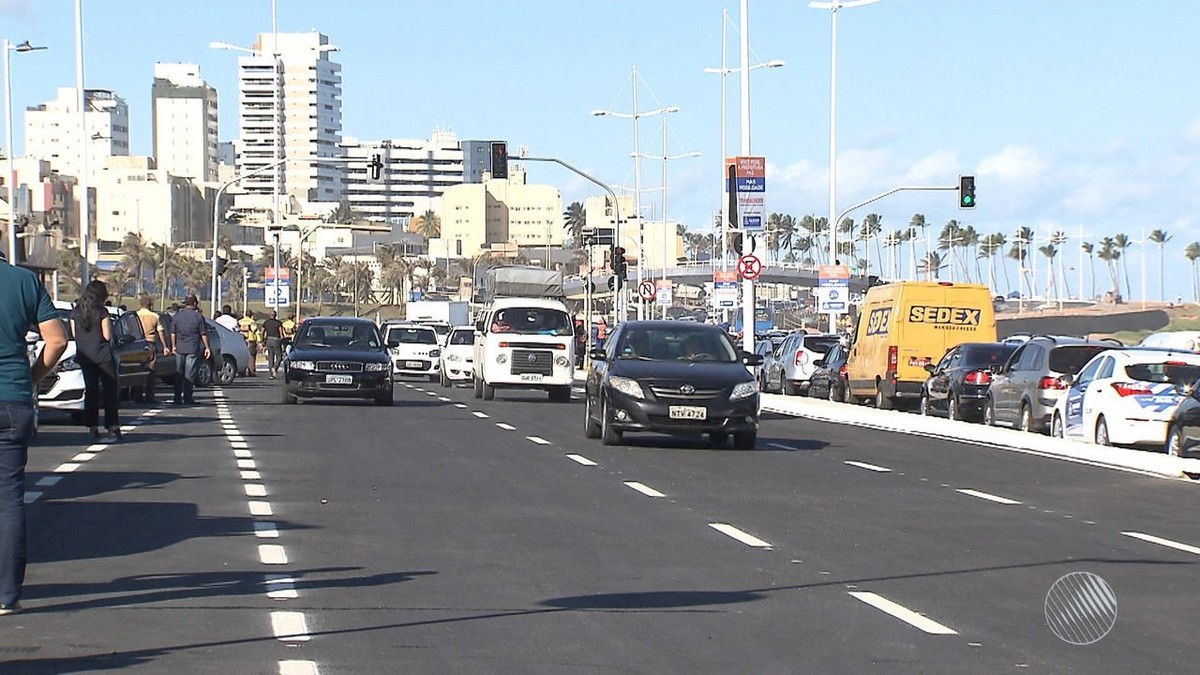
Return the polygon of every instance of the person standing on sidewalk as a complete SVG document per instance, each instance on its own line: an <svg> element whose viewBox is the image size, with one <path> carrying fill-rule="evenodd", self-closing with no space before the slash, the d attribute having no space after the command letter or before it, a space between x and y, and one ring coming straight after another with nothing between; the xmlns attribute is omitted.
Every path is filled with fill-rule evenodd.
<svg viewBox="0 0 1200 675"><path fill-rule="evenodd" d="M105 442L114 442L120 438L119 407L119 388L116 360L112 346L113 328L108 307L104 304L108 297L107 287L102 281L93 280L86 287L71 314L71 326L76 345L76 361L80 366L85 384L83 417L85 426L90 427L92 439L97 440L101 436L98 425L100 406L104 409Z"/></svg>
<svg viewBox="0 0 1200 675"><path fill-rule="evenodd" d="M0 616L18 612L26 565L26 531L24 483L29 444L35 429L34 385L52 370L67 347L66 331L44 287L32 272L8 263L0 252ZM30 365L26 333L35 325L40 333L44 346L36 361Z"/></svg>
<svg viewBox="0 0 1200 675"><path fill-rule="evenodd" d="M153 298L147 294L140 298L140 307L136 314L142 326L144 334L151 347L151 359L149 363L149 371L142 392L144 402L151 403L157 403L156 388L158 358L160 354L165 357L169 354L168 344L163 326L158 313L152 310Z"/></svg>
<svg viewBox="0 0 1200 675"><path fill-rule="evenodd" d="M261 329L267 354L270 379L276 379L283 355L282 348L284 335L283 324L278 318L277 310L272 310L268 319L263 322Z"/></svg>
<svg viewBox="0 0 1200 675"><path fill-rule="evenodd" d="M172 351L175 355L177 365L173 404L194 404L194 389L199 369L200 359L209 360L211 356L205 319L198 309L198 298L194 295L189 295L185 300L183 308L177 312L172 322Z"/></svg>
<svg viewBox="0 0 1200 675"><path fill-rule="evenodd" d="M248 310L243 318L238 321L238 327L246 342L250 358L248 364L246 371L246 376L251 377L256 377L256 369L257 357L259 349L259 330L253 312Z"/></svg>

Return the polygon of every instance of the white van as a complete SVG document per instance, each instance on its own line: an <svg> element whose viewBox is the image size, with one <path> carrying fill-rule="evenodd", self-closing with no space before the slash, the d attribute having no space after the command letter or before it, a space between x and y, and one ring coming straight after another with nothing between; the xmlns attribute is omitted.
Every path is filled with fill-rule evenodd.
<svg viewBox="0 0 1200 675"><path fill-rule="evenodd" d="M1164 348L1179 351L1186 351L1200 354L1200 331L1160 331L1152 334L1143 339L1139 346L1157 348Z"/></svg>
<svg viewBox="0 0 1200 675"><path fill-rule="evenodd" d="M497 388L542 389L549 392L550 400L560 402L570 401L574 372L574 323L564 304L557 300L541 298L509 298L497 299L486 308L476 325L473 377L475 398L493 399Z"/></svg>

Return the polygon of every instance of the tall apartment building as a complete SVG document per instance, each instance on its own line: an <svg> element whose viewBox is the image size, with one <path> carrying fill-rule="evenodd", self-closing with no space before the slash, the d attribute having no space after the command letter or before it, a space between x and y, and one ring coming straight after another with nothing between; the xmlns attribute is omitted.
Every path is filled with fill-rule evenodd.
<svg viewBox="0 0 1200 675"><path fill-rule="evenodd" d="M352 210L371 219L394 223L403 223L430 210L437 211L439 200L446 188L464 183L463 152L454 132L437 130L426 140L387 139L379 141L362 141L348 138L342 145L347 161L345 169L344 196ZM369 164L374 154L381 156L380 181L374 182L368 178Z"/></svg>
<svg viewBox="0 0 1200 675"><path fill-rule="evenodd" d="M65 175L80 176L82 169L81 142L86 148L89 173L93 174L104 167L107 156L129 156L129 109L125 101L111 91L98 89L85 90L84 134L81 141L79 112L75 88L59 87L56 99L40 105L27 108L25 112L25 155L31 158L49 161L53 170Z"/></svg>
<svg viewBox="0 0 1200 675"><path fill-rule="evenodd" d="M259 33L252 55L239 57L239 139L236 149L236 167L239 176L268 166L278 158L297 158L276 169L242 180L247 206L270 207L276 184L285 203L290 195L303 202L337 202L341 196L343 168L340 163L324 164L302 161L298 158L341 158L341 65L330 60L329 52L337 50L323 33Z"/></svg>
<svg viewBox="0 0 1200 675"><path fill-rule="evenodd" d="M198 183L217 181L218 148L218 98L216 90L201 78L199 65L179 63L159 63L154 65L154 78L152 89L153 154L157 168L171 175L188 178Z"/></svg>
<svg viewBox="0 0 1200 675"><path fill-rule="evenodd" d="M439 258L474 257L485 251L515 252L523 248L561 248L563 241L561 192L551 185L525 185L526 176L522 168L510 166L508 179L490 179L478 184L465 184L449 188L444 193L440 209L441 237L429 242L429 255Z"/></svg>

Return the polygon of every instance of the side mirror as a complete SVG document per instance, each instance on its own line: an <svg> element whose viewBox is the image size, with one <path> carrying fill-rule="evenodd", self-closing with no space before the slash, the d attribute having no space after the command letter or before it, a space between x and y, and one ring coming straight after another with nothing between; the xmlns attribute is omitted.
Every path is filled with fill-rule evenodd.
<svg viewBox="0 0 1200 675"><path fill-rule="evenodd" d="M1066 386L1070 386L1075 383L1075 378L1070 374L1064 374L1059 376L1059 381Z"/></svg>
<svg viewBox="0 0 1200 675"><path fill-rule="evenodd" d="M475 331L478 333L483 333L485 325L483 320L475 321Z"/></svg>
<svg viewBox="0 0 1200 675"><path fill-rule="evenodd" d="M815 367L824 367L825 365L825 360L824 358L820 358L813 361L814 368Z"/></svg>
<svg viewBox="0 0 1200 675"><path fill-rule="evenodd" d="M749 366L760 366L763 362L763 356L756 354L743 352L742 364Z"/></svg>
<svg viewBox="0 0 1200 675"><path fill-rule="evenodd" d="M606 352L602 349L592 349L589 353L590 359L594 361L607 361L607 356Z"/></svg>
<svg viewBox="0 0 1200 675"><path fill-rule="evenodd" d="M924 366L924 370L932 375L937 369L936 364L929 363Z"/></svg>
<svg viewBox="0 0 1200 675"><path fill-rule="evenodd" d="M392 348L398 347L400 343L400 340L398 336L389 337L387 341L387 347Z"/></svg>

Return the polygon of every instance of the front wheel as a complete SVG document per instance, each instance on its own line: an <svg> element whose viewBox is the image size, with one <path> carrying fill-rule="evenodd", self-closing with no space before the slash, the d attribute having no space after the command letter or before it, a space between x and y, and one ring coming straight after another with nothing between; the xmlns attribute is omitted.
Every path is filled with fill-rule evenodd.
<svg viewBox="0 0 1200 675"><path fill-rule="evenodd" d="M586 438L593 439L601 437L601 426L599 422L594 421L593 416L593 411L592 398L589 396L585 396L585 425L584 434Z"/></svg>
<svg viewBox="0 0 1200 675"><path fill-rule="evenodd" d="M443 370L440 376L440 383L443 388L451 388L452 384L445 371Z"/></svg>
<svg viewBox="0 0 1200 675"><path fill-rule="evenodd" d="M924 416L930 416L930 404L928 395L922 393L918 407L918 414Z"/></svg>
<svg viewBox="0 0 1200 675"><path fill-rule="evenodd" d="M1174 457L1184 457L1183 444L1183 439L1182 430L1176 426L1172 426L1168 432L1165 449L1167 454Z"/></svg>
<svg viewBox="0 0 1200 675"><path fill-rule="evenodd" d="M375 403L377 406L388 407L392 406L394 398L394 392L389 392L389 393L381 395L375 399Z"/></svg>
<svg viewBox="0 0 1200 675"><path fill-rule="evenodd" d="M482 380L478 377L473 378L473 394L474 398L478 399L482 398Z"/></svg>
<svg viewBox="0 0 1200 675"><path fill-rule="evenodd" d="M297 397L289 393L285 383L285 385L282 391L281 402L286 405L292 405L297 403Z"/></svg>
<svg viewBox="0 0 1200 675"><path fill-rule="evenodd" d="M603 445L616 445L621 443L623 439L623 433L613 427L612 412L606 400L602 405L601 414L601 440Z"/></svg>

